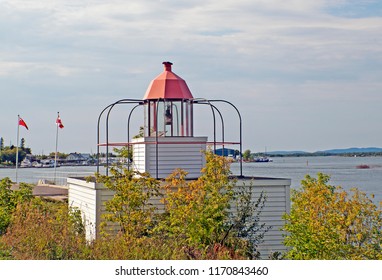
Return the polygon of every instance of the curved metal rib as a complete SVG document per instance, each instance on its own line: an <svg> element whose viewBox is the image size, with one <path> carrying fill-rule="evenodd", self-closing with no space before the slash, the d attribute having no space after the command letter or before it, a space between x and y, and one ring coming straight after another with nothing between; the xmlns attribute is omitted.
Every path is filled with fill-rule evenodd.
<svg viewBox="0 0 382 280"><path fill-rule="evenodd" d="M111 111L115 105L124 104L131 104L144 102L143 100L133 99L122 99L110 104L103 109L99 115L97 125L97 173L99 173L99 158L100 154L99 150L100 138L100 121L102 116L107 109L109 109L107 114L106 125L106 175L108 175L109 162L108 159L108 150L109 138L108 140L109 132L109 116Z"/></svg>

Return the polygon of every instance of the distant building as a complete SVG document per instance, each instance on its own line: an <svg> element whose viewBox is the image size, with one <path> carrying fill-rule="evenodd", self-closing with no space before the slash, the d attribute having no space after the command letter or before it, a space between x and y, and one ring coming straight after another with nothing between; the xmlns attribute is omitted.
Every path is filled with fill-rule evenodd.
<svg viewBox="0 0 382 280"><path fill-rule="evenodd" d="M236 152L237 154L238 156L239 154L240 153L235 151L237 150L226 148L225 147L223 151L223 148L218 148L220 149L216 149L215 154L221 156L230 157L235 158L236 156Z"/></svg>
<svg viewBox="0 0 382 280"><path fill-rule="evenodd" d="M93 159L90 154L86 153L71 153L67 156L66 161L69 164L82 164L82 165L86 164L90 164L93 160Z"/></svg>

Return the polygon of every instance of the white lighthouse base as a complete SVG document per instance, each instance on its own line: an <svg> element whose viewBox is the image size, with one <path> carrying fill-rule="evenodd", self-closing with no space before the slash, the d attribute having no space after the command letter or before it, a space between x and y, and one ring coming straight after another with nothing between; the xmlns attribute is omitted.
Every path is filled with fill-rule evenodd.
<svg viewBox="0 0 382 280"><path fill-rule="evenodd" d="M207 137L143 137L141 138L133 139L133 165L135 170L141 172L148 172L152 177L159 178L165 178L178 168L182 169L188 172L187 178L192 179L198 178L201 174L201 170L205 165L205 156L203 152L206 150ZM155 143L157 139L159 143Z"/></svg>
<svg viewBox="0 0 382 280"><path fill-rule="evenodd" d="M275 252L285 252L286 248L283 244L284 237L281 229L286 222L281 217L286 213L290 213L290 189L291 179L272 178L246 177L237 180L236 186L252 186L252 200L256 202L262 191L266 196L265 207L262 209L259 222L271 227L269 231L265 233L263 241L258 247L262 259L267 259L269 255ZM90 241L100 236L100 225L103 220L103 215L108 213L105 208L105 202L113 198L114 192L106 187L102 184L93 182L88 182L83 178L68 178L67 182L69 186L69 205L80 210L86 230L86 238ZM157 212L163 211L164 206L159 197L151 201L152 205L158 208ZM108 231L117 233L120 228L116 225L109 224ZM235 212L234 206L230 211Z"/></svg>

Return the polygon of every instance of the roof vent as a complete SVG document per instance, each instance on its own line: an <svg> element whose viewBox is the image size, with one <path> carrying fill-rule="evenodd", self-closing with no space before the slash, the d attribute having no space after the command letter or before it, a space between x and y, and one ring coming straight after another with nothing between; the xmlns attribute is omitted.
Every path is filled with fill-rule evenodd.
<svg viewBox="0 0 382 280"><path fill-rule="evenodd" d="M194 99L185 81L180 77L171 71L172 65L174 63L168 62L163 62L164 67L164 71L158 76L153 80L151 82L145 94L144 98L145 100L166 99L180 100L187 99Z"/></svg>
<svg viewBox="0 0 382 280"><path fill-rule="evenodd" d="M173 63L169 62L163 62L162 64L164 65L165 71L170 71L171 73L171 65L173 65Z"/></svg>

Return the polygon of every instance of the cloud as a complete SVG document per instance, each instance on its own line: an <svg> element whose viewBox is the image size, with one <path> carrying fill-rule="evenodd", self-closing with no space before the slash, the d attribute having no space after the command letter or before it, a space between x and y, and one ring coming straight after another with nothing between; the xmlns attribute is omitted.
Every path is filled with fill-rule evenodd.
<svg viewBox="0 0 382 280"><path fill-rule="evenodd" d="M251 116L261 117L263 134L278 138L273 131L278 119L295 122L300 119L302 127L307 124L301 120L308 107L312 113L312 122L319 123L319 107L309 107L315 103L322 105L330 101L341 107L344 100L347 105L380 101L379 93L382 86L379 81L382 74L382 44L381 40L382 18L370 10L377 5L378 1L360 1L358 7L365 7L364 12L355 16L345 16L355 1L335 0L319 0L315 1L293 0L284 1L270 0L174 1L169 0L157 1L46 0L32 1L13 0L0 2L0 80L5 91L24 95L28 101L21 109L34 113L36 109L50 108L54 114L59 109L64 114L70 111L69 126L73 125L73 131L86 131L87 135L94 135L94 126L87 126L104 106L120 98L142 98L150 81L162 71L161 61L168 60L174 62L174 71L186 80L195 97L217 97L233 101L243 110L250 123L256 123ZM3 119L21 108L15 106L0 113ZM255 132L247 132L248 143L254 138ZM42 98L38 102L33 100L36 95ZM263 117L264 112L270 114L268 119ZM5 122L1 122L2 127L8 126Z"/></svg>
<svg viewBox="0 0 382 280"><path fill-rule="evenodd" d="M76 68L67 67L62 65L57 65L46 63L21 62L9 61L11 62L4 61L0 63L0 76L26 76L32 73L40 73L47 72L51 73L60 77L67 77L72 75L80 70Z"/></svg>

